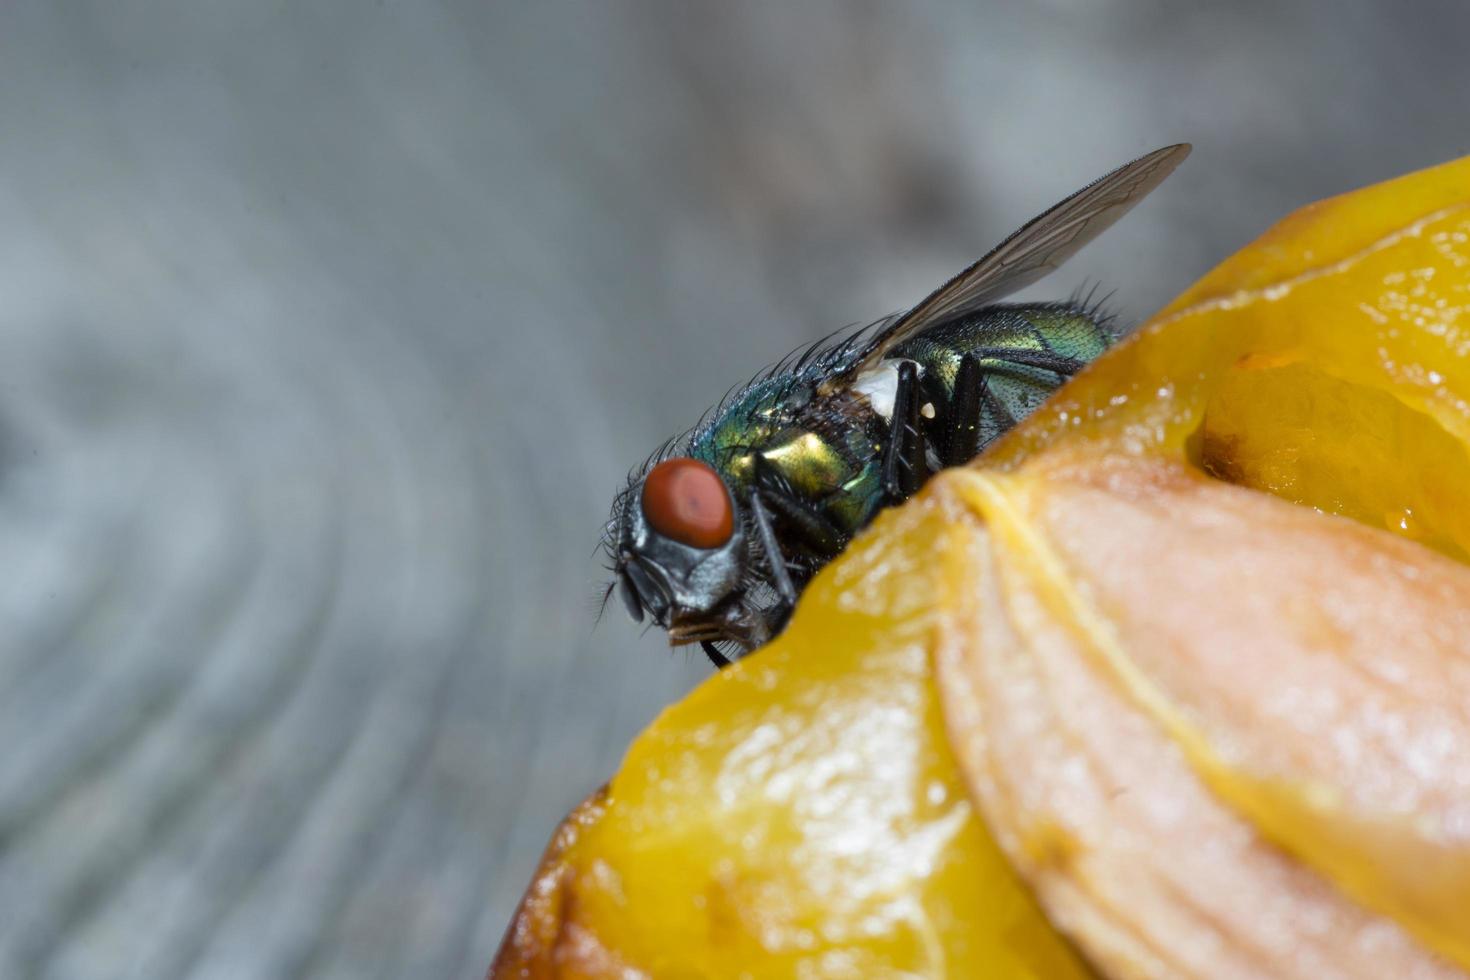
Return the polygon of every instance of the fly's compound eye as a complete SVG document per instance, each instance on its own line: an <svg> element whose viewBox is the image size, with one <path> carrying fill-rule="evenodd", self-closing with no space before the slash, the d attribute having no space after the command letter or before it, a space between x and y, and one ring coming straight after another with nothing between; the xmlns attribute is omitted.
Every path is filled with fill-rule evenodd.
<svg viewBox="0 0 1470 980"><path fill-rule="evenodd" d="M676 457L661 462L648 473L642 488L642 508L649 525L664 537L693 548L704 549L718 548L729 541L733 533L733 509L729 493L723 481L711 466L692 458Z"/></svg>

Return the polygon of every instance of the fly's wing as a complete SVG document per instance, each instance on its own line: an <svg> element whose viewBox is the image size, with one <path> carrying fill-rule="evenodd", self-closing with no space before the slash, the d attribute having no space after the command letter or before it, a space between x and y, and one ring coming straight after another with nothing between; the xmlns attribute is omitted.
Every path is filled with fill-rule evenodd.
<svg viewBox="0 0 1470 980"><path fill-rule="evenodd" d="M981 308L1044 278L1115 222L1154 189L1189 155L1190 144L1177 144L1153 151L1107 174L1026 223L994 249L940 287L876 335L853 369L858 372L882 359L893 346L929 325Z"/></svg>

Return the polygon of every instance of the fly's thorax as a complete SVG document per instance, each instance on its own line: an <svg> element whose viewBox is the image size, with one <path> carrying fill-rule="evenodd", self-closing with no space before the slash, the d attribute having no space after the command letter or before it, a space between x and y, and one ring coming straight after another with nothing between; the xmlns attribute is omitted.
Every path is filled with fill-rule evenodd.
<svg viewBox="0 0 1470 980"><path fill-rule="evenodd" d="M925 372L925 364L903 357L887 358L859 374L852 383L851 390L857 396L866 400L869 407L884 421L891 420L897 395L900 364L914 363L921 380Z"/></svg>
<svg viewBox="0 0 1470 980"><path fill-rule="evenodd" d="M757 459L800 500L823 514L845 532L854 532L870 517L873 507L866 497L871 494L885 426L867 403L847 387L830 394L821 393L820 384L829 374L810 369L800 374L770 377L732 396L713 420L694 435L689 453L709 463L719 471L736 497L747 500L755 485ZM854 493L864 498L855 502Z"/></svg>
<svg viewBox="0 0 1470 980"><path fill-rule="evenodd" d="M852 392L859 397L866 399L872 410L885 420L891 419L897 393L899 360L883 360L873 367L859 374L853 381Z"/></svg>
<svg viewBox="0 0 1470 980"><path fill-rule="evenodd" d="M761 448L729 461L727 468L731 484L748 492L754 485L757 456L799 500L817 510L848 534L857 530L871 516L875 499L877 464L883 445L871 430L868 413L853 412L838 418L828 416L818 430L793 430L778 435Z"/></svg>
<svg viewBox="0 0 1470 980"><path fill-rule="evenodd" d="M779 473L788 486L804 497L818 499L838 488L850 475L850 459L842 446L831 441L828 436L814 431L795 430L783 434L757 450L732 460L729 465L730 474L741 486L753 482L757 454L769 466Z"/></svg>

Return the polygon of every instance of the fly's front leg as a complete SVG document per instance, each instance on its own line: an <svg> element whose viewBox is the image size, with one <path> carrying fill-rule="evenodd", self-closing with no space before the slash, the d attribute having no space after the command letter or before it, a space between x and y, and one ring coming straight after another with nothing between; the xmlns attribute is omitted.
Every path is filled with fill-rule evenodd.
<svg viewBox="0 0 1470 980"><path fill-rule="evenodd" d="M925 439L920 419L921 394L916 365L908 360L898 364L898 377L888 442L883 455L881 474L883 491L891 504L905 500L920 488L930 475Z"/></svg>
<svg viewBox="0 0 1470 980"><path fill-rule="evenodd" d="M755 476L756 492L785 531L808 552L825 562L835 558L846 544L846 535L817 508L800 498L777 468L767 461L764 456L756 455L755 460Z"/></svg>
<svg viewBox="0 0 1470 980"><path fill-rule="evenodd" d="M715 645L707 640L701 640L700 646L713 664L718 670L730 665L731 661L721 653Z"/></svg>
<svg viewBox="0 0 1470 980"><path fill-rule="evenodd" d="M756 491L750 495L750 506L758 540L766 558L772 577L772 584L778 594L778 603L771 613L769 625L773 636L783 628L795 605L797 598L797 591L792 581L776 537L770 516L762 502L760 493Z"/></svg>

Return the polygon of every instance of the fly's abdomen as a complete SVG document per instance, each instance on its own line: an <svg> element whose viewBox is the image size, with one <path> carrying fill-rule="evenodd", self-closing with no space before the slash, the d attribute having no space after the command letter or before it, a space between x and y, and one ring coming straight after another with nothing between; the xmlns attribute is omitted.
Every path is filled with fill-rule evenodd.
<svg viewBox="0 0 1470 980"><path fill-rule="evenodd" d="M1079 368L1100 355L1112 340L1106 321L1095 309L1073 303L999 305L926 329L893 349L891 357L912 359L920 364L926 389L944 404L949 405L962 358L967 354L975 355L983 376L978 420L980 449L1028 415Z"/></svg>

